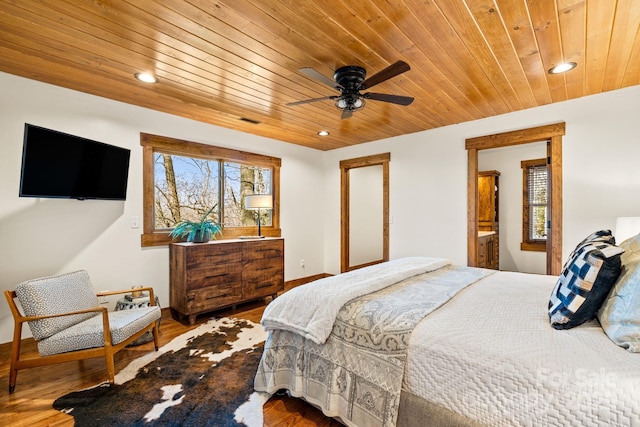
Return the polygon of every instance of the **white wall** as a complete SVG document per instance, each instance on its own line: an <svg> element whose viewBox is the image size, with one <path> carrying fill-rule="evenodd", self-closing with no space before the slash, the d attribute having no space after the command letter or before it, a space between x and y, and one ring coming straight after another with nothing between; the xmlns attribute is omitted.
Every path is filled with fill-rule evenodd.
<svg viewBox="0 0 640 427"><path fill-rule="evenodd" d="M390 213L394 220L390 227L390 257L421 255L445 257L458 264L466 264L467 155L463 142L468 138L564 121L567 125L563 144L564 198L564 257L584 236L597 229L614 227L617 216L640 216L640 153L638 112L640 108L640 86L523 111L325 152L249 135L5 74L0 72L0 191L0 288L11 289L25 279L86 268L97 289L127 288L134 284L154 285L164 305L168 306L168 251L167 247L140 248L140 229L130 229L130 217L142 217L142 183L140 131L281 157L281 223L285 244L285 280L290 280L324 272L340 272L340 160L390 151ZM27 122L131 149L132 155L127 202L118 202L18 198L23 126ZM10 341L12 324L6 303L0 303L0 342ZM325 194L325 203L319 205L314 197L318 191ZM299 259L305 259L305 268L299 267ZM318 166L319 156L325 162Z"/></svg>
<svg viewBox="0 0 640 427"><path fill-rule="evenodd" d="M520 245L522 241L522 193L523 171L521 167L521 161L543 158L547 156L546 142L535 143L478 151L478 165L479 171L496 170L500 172L499 183L499 256L500 270L545 274L546 270L546 252L522 251Z"/></svg>
<svg viewBox="0 0 640 427"><path fill-rule="evenodd" d="M142 218L142 152L139 134L144 132L281 157L281 226L285 240L285 279L290 280L324 272L323 253L323 212L318 208L310 188L323 190L324 184L324 171L317 161L319 151L226 129L6 74L0 72L0 147L3 151L0 160L0 289L12 289L23 280L82 269L87 269L96 290L128 288L135 284L153 285L164 307L169 305L169 268L167 247L140 248L141 229L130 228L132 215ZM25 122L131 149L130 172L126 202L18 198L23 134ZM10 341L13 327L7 303L0 302L0 343ZM304 269L298 265L301 257L307 261Z"/></svg>
<svg viewBox="0 0 640 427"><path fill-rule="evenodd" d="M595 229L614 228L617 216L640 216L640 143L638 137L640 133L640 85L629 88L499 116L331 151L325 154L326 195L327 209L325 227L325 266L328 273L339 273L339 226L340 222L339 173L338 164L340 160L386 152L390 152L390 212L394 219L390 227L390 255L392 259L408 255L444 256L459 264L466 264L467 195L467 155L464 145L464 139L566 121L566 135L563 139L563 198L564 204L563 227L563 257L567 256L576 244Z"/></svg>

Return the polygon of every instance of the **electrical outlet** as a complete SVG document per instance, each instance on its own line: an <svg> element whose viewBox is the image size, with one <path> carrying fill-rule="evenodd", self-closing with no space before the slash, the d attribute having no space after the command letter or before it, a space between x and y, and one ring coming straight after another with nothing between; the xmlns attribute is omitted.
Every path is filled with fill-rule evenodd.
<svg viewBox="0 0 640 427"><path fill-rule="evenodd" d="M107 304L108 302L108 298L105 296L100 296L99 299L99 304Z"/></svg>
<svg viewBox="0 0 640 427"><path fill-rule="evenodd" d="M304 259L300 259L300 268L305 268L305 261Z"/></svg>

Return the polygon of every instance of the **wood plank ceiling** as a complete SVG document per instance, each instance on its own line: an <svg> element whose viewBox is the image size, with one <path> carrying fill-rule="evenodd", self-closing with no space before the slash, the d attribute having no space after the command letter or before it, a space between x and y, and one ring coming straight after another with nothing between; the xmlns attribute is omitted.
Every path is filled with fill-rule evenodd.
<svg viewBox="0 0 640 427"><path fill-rule="evenodd" d="M501 114L640 84L640 1L634 0L147 0L0 0L0 70L5 72L237 130L322 150L327 150ZM398 60L406 61L412 69L375 87L376 92L412 96L416 99L409 107L369 100L364 108L343 121L332 100L287 107L290 102L339 94L333 89L297 71L308 66L331 78L335 69L348 64L365 67L369 77ZM563 61L575 61L579 66L566 74L552 75L546 70ZM151 72L160 79L156 84L146 85L132 78L136 72ZM329 130L330 136L318 137L319 130Z"/></svg>

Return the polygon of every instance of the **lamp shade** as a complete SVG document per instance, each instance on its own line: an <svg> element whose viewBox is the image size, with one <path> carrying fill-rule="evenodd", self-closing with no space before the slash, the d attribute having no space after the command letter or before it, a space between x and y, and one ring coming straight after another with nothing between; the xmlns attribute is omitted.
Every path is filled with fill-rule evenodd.
<svg viewBox="0 0 640 427"><path fill-rule="evenodd" d="M634 236L640 233L640 217L618 217L616 223L615 237L618 244L629 238Z"/></svg>
<svg viewBox="0 0 640 427"><path fill-rule="evenodd" d="M272 194L266 194L264 195L249 195L245 196L245 209L272 209Z"/></svg>

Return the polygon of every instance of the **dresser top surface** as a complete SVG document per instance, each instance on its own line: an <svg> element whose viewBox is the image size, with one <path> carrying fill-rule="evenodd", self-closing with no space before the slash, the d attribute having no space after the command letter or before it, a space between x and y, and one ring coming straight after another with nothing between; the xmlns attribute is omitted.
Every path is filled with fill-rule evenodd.
<svg viewBox="0 0 640 427"><path fill-rule="evenodd" d="M241 238L229 239L215 240L211 240L205 243L183 242L177 242L171 243L171 245L184 246L192 246L213 245L233 243L245 243L258 242L273 241L284 240L284 237L263 237L261 238Z"/></svg>

